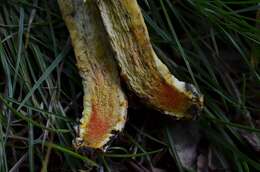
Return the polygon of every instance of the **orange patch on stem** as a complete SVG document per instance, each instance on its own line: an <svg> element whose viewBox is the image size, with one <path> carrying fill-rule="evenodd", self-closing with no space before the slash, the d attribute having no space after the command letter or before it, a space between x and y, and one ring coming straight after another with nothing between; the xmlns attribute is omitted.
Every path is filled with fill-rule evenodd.
<svg viewBox="0 0 260 172"><path fill-rule="evenodd" d="M92 106L92 111L89 123L87 124L89 125L87 129L87 140L91 143L98 143L103 140L104 136L107 134L108 134L110 126L109 123L109 121L104 114L100 113L99 109L97 105L93 103Z"/></svg>
<svg viewBox="0 0 260 172"><path fill-rule="evenodd" d="M179 92L174 88L171 86L167 84L163 84L159 90L160 99L160 103L164 106L165 109L174 109L176 111L180 111L184 110L187 106L188 99L187 98L183 93Z"/></svg>

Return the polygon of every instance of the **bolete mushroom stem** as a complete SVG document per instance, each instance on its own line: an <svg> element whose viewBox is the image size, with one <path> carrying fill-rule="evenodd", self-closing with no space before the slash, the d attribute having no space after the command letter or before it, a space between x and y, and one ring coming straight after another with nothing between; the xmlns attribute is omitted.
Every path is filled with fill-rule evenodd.
<svg viewBox="0 0 260 172"><path fill-rule="evenodd" d="M120 83L120 76L125 81L128 87L148 105L166 114L172 115L177 118L195 118L203 105L203 98L193 85L180 81L170 73L167 67L160 60L155 53L152 47L147 29L139 7L136 0L58 0L63 17L70 34L76 57L78 69L83 79L84 93L84 109L83 114L79 128L79 137L75 138L76 147L82 147L103 148L113 135L114 131L121 131L125 123L126 117L127 101L121 88Z"/></svg>
<svg viewBox="0 0 260 172"><path fill-rule="evenodd" d="M104 26L109 37L109 41L121 70L121 75L131 90L137 94L145 103L164 113L180 118L195 118L202 107L203 102L203 98L195 88L193 85L180 81L170 73L168 69L156 55L152 47L146 25L145 25L144 20L136 0L94 0L98 6Z"/></svg>
<svg viewBox="0 0 260 172"><path fill-rule="evenodd" d="M58 0L58 1L64 20L69 31L76 58L77 62L77 66L80 74L83 79L84 97L84 103L83 101L84 109L80 123L78 136L74 141L76 148L85 147L98 148L102 149L107 143L113 135L115 133L121 131L124 126L126 120L127 106L127 101L120 85L120 79L117 66L112 56L112 52L105 35L104 29L101 18L98 14L98 10L93 2L95 1L88 1L84 3L83 0Z"/></svg>

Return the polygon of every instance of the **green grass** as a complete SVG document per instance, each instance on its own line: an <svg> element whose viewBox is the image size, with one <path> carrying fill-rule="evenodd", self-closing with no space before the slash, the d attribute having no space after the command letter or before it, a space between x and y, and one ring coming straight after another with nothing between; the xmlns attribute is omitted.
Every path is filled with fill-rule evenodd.
<svg viewBox="0 0 260 172"><path fill-rule="evenodd" d="M179 156L174 131L179 122L155 111L148 109L144 106L139 107L129 106L128 121L125 129L111 145L106 153L89 150L74 150L71 142L75 135L73 127L81 116L83 95L80 78L75 65L75 60L68 33L60 15L56 1L18 0L2 1L0 3L0 172L13 171L76 171L80 169L99 171L97 170L113 171L117 169L134 171L134 167L140 171L149 170L156 168L164 169L168 171L196 171L196 161L192 167L188 168L183 164ZM195 123L200 135L200 140L197 146L197 154L205 157L214 159L214 165L219 169L229 169L233 171L260 171L260 145L248 143L255 136L259 140L260 126L260 70L259 66L260 54L260 18L256 18L256 12L260 13L259 0L217 0L213 1L201 0L139 0L154 48L162 60L179 79L192 83L204 94L205 102L205 108L196 122L184 122L184 126L189 126ZM246 140L243 133L250 135Z"/></svg>

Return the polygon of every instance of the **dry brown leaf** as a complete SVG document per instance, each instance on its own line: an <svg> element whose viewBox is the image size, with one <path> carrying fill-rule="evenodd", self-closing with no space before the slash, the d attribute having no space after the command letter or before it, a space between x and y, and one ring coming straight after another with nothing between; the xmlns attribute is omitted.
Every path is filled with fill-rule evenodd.
<svg viewBox="0 0 260 172"><path fill-rule="evenodd" d="M173 123L172 124L171 122L169 127L171 134L172 139L173 139L176 151L182 165L186 169L192 170L195 166L195 163L198 156L198 147L200 140L200 136L199 129L197 121L178 121Z"/></svg>

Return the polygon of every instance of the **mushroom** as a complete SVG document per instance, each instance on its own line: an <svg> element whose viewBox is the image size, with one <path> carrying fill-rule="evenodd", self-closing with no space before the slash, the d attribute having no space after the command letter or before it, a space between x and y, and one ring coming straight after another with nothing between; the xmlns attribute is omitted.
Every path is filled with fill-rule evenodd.
<svg viewBox="0 0 260 172"><path fill-rule="evenodd" d="M77 62L77 66L80 74L83 80L84 96L83 104L84 108L80 122L78 137L74 141L75 148L85 147L98 148L102 149L108 142L115 133L121 131L125 124L127 111L127 101L120 85L120 79L118 69L113 57L112 51L106 37L101 19L98 13L98 10L94 4L89 1L85 3L81 0L58 0L59 4L64 20L69 31Z"/></svg>
<svg viewBox="0 0 260 172"><path fill-rule="evenodd" d="M70 34L76 57L78 69L83 80L84 92L84 109L79 130L79 136L75 140L76 147L104 148L113 135L114 131L121 131L126 121L127 101L120 85L120 76L127 85L144 103L166 114L176 117L177 119L184 118L193 118L197 116L203 105L203 96L196 89L193 85L180 81L170 73L168 68L161 61L155 53L152 47L147 29L139 7L136 0L58 0L63 17Z"/></svg>

